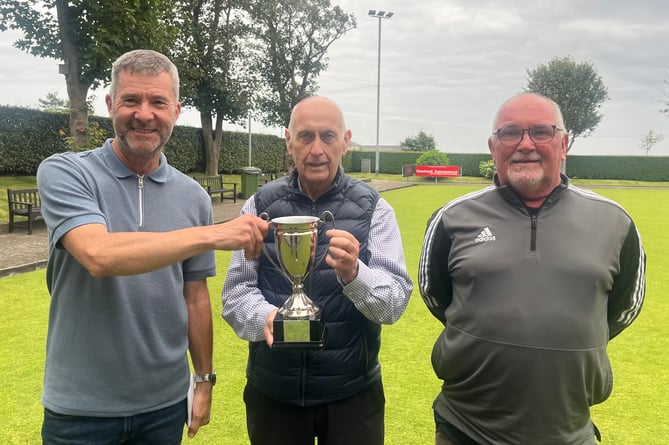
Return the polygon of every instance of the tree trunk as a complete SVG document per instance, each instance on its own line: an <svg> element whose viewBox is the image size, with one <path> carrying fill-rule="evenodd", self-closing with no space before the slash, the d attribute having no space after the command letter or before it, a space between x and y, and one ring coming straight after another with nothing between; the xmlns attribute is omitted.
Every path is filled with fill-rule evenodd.
<svg viewBox="0 0 669 445"><path fill-rule="evenodd" d="M86 101L89 86L77 81L73 81L66 74L66 82L68 95L70 103L70 135L74 136L77 145L88 145L88 111Z"/></svg>
<svg viewBox="0 0 669 445"><path fill-rule="evenodd" d="M66 0L56 0L57 13L61 37L64 64L61 66L60 73L65 76L66 84L70 106L70 135L73 136L77 145L86 145L88 142L88 113L86 101L88 90L92 84L84 82L80 79L79 52L72 36L72 24L75 20Z"/></svg>
<svg viewBox="0 0 669 445"><path fill-rule="evenodd" d="M206 112L200 112L201 125L202 129L205 155L205 175L217 175L219 172L218 165L219 167L221 145L223 136L222 125L222 117L218 114L216 118L215 131L212 125L212 121L213 117L212 113Z"/></svg>

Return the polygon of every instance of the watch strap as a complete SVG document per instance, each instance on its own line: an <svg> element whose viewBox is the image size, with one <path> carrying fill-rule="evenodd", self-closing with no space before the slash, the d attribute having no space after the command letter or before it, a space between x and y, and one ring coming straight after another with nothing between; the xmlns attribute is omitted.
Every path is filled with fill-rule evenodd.
<svg viewBox="0 0 669 445"><path fill-rule="evenodd" d="M211 373L207 374L194 374L194 382L196 383L200 383L211 382L214 386L216 382L216 373Z"/></svg>

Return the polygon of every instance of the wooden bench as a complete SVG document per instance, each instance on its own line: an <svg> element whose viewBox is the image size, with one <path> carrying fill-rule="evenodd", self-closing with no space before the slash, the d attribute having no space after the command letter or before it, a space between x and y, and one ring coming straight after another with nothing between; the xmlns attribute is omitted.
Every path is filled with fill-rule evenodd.
<svg viewBox="0 0 669 445"><path fill-rule="evenodd" d="M237 195L237 184L232 182L224 182L222 175L218 175L214 176L194 176L193 178L206 190L210 197L219 193L221 202L225 199L231 199L236 203Z"/></svg>
<svg viewBox="0 0 669 445"><path fill-rule="evenodd" d="M41 216L41 202L38 189L7 189L9 209L9 224L8 228L10 233L14 230L15 223L14 218L18 216L27 218L28 228L28 234L32 234L33 223L38 216Z"/></svg>
<svg viewBox="0 0 669 445"><path fill-rule="evenodd" d="M259 175L258 182L258 187L261 187L271 181L277 179L277 176L278 177L276 173L263 173Z"/></svg>

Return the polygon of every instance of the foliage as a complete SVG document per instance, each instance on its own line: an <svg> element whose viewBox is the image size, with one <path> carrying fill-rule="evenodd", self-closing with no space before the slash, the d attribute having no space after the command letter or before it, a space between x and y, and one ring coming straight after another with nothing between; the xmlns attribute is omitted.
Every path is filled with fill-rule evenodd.
<svg viewBox="0 0 669 445"><path fill-rule="evenodd" d="M44 159L54 153L67 151L66 143L60 135L63 128L67 128L68 116L62 113L48 113L24 108L0 106L0 174L34 174L39 163Z"/></svg>
<svg viewBox="0 0 669 445"><path fill-rule="evenodd" d="M187 106L193 106L199 111L203 132L203 139L205 150L205 172L210 175L217 174L223 134L223 121L238 123L247 115L253 90L257 88L252 75L246 64L249 55L245 53L243 43L249 39L249 32L243 21L243 16L237 6L241 2L231 0L183 1L179 3L177 22L182 35L172 54L180 73L182 103Z"/></svg>
<svg viewBox="0 0 669 445"><path fill-rule="evenodd" d="M349 151L343 157L341 162L343 169L347 172L351 172L353 163L352 160L352 153L353 152Z"/></svg>
<svg viewBox="0 0 669 445"><path fill-rule="evenodd" d="M170 18L173 2L166 0L151 0L127 2L100 2L96 0L41 0L0 0L0 31L9 28L23 31L23 37L13 45L35 56L62 60L61 73L65 75L70 105L70 135L85 143L88 116L86 102L88 90L108 80L112 61L122 53L134 48L149 48L163 51L170 47L178 31Z"/></svg>
<svg viewBox="0 0 669 445"><path fill-rule="evenodd" d="M9 28L23 31L24 37L15 42L16 47L38 57L64 60L66 64L73 64L78 67L77 78L95 88L110 77L111 62L122 52L141 47L163 50L169 47L177 31L166 19L165 11L169 10L173 2L162 0L147 0L140 2L102 2L91 0L78 0L65 2L60 0L0 0L0 23ZM66 54L63 39L66 35L78 49L78 59L71 59L72 54ZM119 30L123 30L123 35L119 35Z"/></svg>
<svg viewBox="0 0 669 445"><path fill-rule="evenodd" d="M448 156L449 157L450 165L456 165L460 167L461 175L464 176L474 176L478 177L481 176L480 167L481 161L486 161L490 160L490 154L488 153L483 154L463 153L449 153Z"/></svg>
<svg viewBox="0 0 669 445"><path fill-rule="evenodd" d="M663 135L655 132L651 129L642 137L641 144L641 149L643 149L647 156L654 145L660 142L664 139Z"/></svg>
<svg viewBox="0 0 669 445"><path fill-rule="evenodd" d="M432 150L427 151L420 155L416 162L417 165L447 166L449 163L448 155L445 153L435 149L430 149Z"/></svg>
<svg viewBox="0 0 669 445"><path fill-rule="evenodd" d="M286 152L285 143L283 139L272 135L253 135L252 139L251 162L252 166L260 168L264 173L277 173L283 170L285 163L284 157ZM248 133L235 132L233 133L226 133L226 136L219 166L219 170L226 173L239 173L243 167L248 166Z"/></svg>
<svg viewBox="0 0 669 445"><path fill-rule="evenodd" d="M40 162L52 154L69 150L61 133L67 126L67 115L60 113L49 113L25 108L0 106L0 174L28 175L34 174ZM669 181L669 157L641 156L570 156L566 174L573 178L611 179L657 181ZM205 171L202 132L199 128L177 125L164 149L164 151L171 165L186 173ZM267 172L283 172L288 162L286 155L284 139L273 135L252 134L252 164ZM248 165L248 133L238 132L224 132L222 153L218 168L220 173L238 173L241 168ZM404 165L415 164L423 152L398 151L394 152L380 152L381 168L380 173L400 175ZM490 160L490 153L448 153L449 164L459 166L463 177L481 177L480 162ZM360 172L362 159L369 159L374 172L375 151L364 151L350 150L342 161L347 172ZM111 137L113 130L110 119L103 117L95 117L95 123Z"/></svg>
<svg viewBox="0 0 669 445"><path fill-rule="evenodd" d="M339 6L333 6L329 0L250 0L249 10L256 43L256 56L252 62L254 70L259 73L264 86L256 99L263 123L268 126L280 126L287 129L292 108L303 98L313 95L317 90L315 79L327 68L328 60L326 53L330 46L348 31L356 27L355 15L344 12Z"/></svg>
<svg viewBox="0 0 669 445"><path fill-rule="evenodd" d="M76 146L88 146L88 116L86 101L89 89L109 81L111 63L121 54L136 47L154 49L172 57L179 69L182 82L181 98L185 106L194 106L200 113L207 171L212 174L219 163L224 121L240 124L256 103L265 124L287 126L291 109L301 99L318 91L315 79L327 66L326 53L331 44L356 25L355 17L326 0L201 0L148 0L140 2L101 2L90 0L0 0L0 31L10 28L23 31L23 37L15 43L16 47L39 57L62 59L61 72L66 78L70 108L69 134Z"/></svg>
<svg viewBox="0 0 669 445"><path fill-rule="evenodd" d="M233 123L241 123L240 118L246 116L250 94L253 85L249 85L249 73L244 71L243 61L249 56L243 52L241 44L248 36L248 32L239 13L233 6L240 2L217 0L195 2L185 1L179 2L180 8L177 19L181 34L177 45L171 52L172 57L179 70L181 85L181 101L186 106L192 106L201 112L216 114Z"/></svg>
<svg viewBox="0 0 669 445"><path fill-rule="evenodd" d="M388 174L401 174L403 166L407 164L415 164L417 159L421 153L415 152L379 152L380 168L379 173ZM370 163L371 171L375 171L376 151L357 151L349 151L351 154L351 170L357 172L361 171L361 163L362 159L369 159Z"/></svg>
<svg viewBox="0 0 669 445"><path fill-rule="evenodd" d="M411 151L424 152L436 149L436 142L433 136L427 134L422 130L415 135L410 136L401 141L400 145L403 150Z"/></svg>
<svg viewBox="0 0 669 445"><path fill-rule="evenodd" d="M607 89L592 62L588 61L577 63L570 57L558 58L557 57L528 71L528 84L525 91L539 93L553 100L560 106L563 116L566 129L569 133L570 140L567 150L568 152L571 148L577 137L588 137L601 121L602 115L598 113L601 106L609 98Z"/></svg>
<svg viewBox="0 0 669 445"><path fill-rule="evenodd" d="M50 92L43 98L38 99L38 108L43 111L57 112L64 113L68 113L70 109L70 105L69 100L60 98L56 92ZM93 114L95 111L94 103L96 96L94 95L89 95L86 101L88 114Z"/></svg>
<svg viewBox="0 0 669 445"><path fill-rule="evenodd" d="M486 177L484 178L490 179L493 177L496 172L496 170L495 165L493 160L488 160L486 161L481 161L479 165L479 169L481 176Z"/></svg>
<svg viewBox="0 0 669 445"><path fill-rule="evenodd" d="M669 70L667 76L663 81L663 85L659 90L661 96L660 99L663 103L663 108L660 109L660 112L669 115Z"/></svg>
<svg viewBox="0 0 669 445"><path fill-rule="evenodd" d="M66 136L65 132L61 130L59 133L64 139L66 145L70 151L80 152L92 149L103 145L108 136L107 130L101 127L97 120L89 123L87 132L88 132L87 143L79 143L75 137L71 136Z"/></svg>
<svg viewBox="0 0 669 445"><path fill-rule="evenodd" d="M47 93L46 97L38 99L38 106L40 110L46 111L66 113L70 112L69 111L69 101L65 99L60 98L56 92Z"/></svg>
<svg viewBox="0 0 669 445"><path fill-rule="evenodd" d="M50 113L18 107L0 106L0 174L34 174L40 162L50 155L68 150L63 129L67 127L67 115L60 113ZM199 128L184 126L176 126L169 141L164 148L164 152L172 166L185 173L204 171L204 155L202 137L202 132ZM253 135L253 161L266 172L283 172L285 148L284 139L271 135ZM219 164L219 171L226 173L237 172L248 163L248 134L239 132L225 132L222 158ZM114 135L110 118L95 117L96 133L101 136L103 131L107 135Z"/></svg>
<svg viewBox="0 0 669 445"><path fill-rule="evenodd" d="M650 181L669 181L669 157L635 156L569 156L567 164L567 170L566 174L571 178L604 179L637 180Z"/></svg>

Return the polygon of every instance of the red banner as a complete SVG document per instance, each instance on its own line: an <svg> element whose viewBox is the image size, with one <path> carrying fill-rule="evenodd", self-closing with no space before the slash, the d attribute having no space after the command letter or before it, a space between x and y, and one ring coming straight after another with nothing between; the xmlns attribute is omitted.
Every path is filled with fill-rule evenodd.
<svg viewBox="0 0 669 445"><path fill-rule="evenodd" d="M439 177L460 177L460 166L440 166L420 165L416 165L416 176Z"/></svg>

